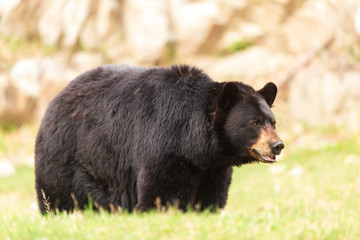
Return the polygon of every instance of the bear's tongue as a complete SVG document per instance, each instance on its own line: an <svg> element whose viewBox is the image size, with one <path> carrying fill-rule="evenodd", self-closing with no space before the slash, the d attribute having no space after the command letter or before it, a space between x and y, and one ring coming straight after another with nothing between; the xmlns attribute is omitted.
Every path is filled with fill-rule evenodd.
<svg viewBox="0 0 360 240"><path fill-rule="evenodd" d="M275 162L276 160L276 156L275 155L269 156L268 156L263 155L261 156L263 160L270 162Z"/></svg>

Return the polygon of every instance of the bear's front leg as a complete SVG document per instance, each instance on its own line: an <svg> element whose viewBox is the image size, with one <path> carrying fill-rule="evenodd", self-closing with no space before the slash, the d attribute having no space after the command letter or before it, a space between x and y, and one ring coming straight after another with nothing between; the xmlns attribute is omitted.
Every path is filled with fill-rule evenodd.
<svg viewBox="0 0 360 240"><path fill-rule="evenodd" d="M228 197L228 192L232 177L232 173L233 169L229 166L225 166L227 167L215 168L206 170L202 175L199 187L196 196L195 201L195 205L200 208L201 211L208 209L211 211L215 211L218 208L224 208Z"/></svg>
<svg viewBox="0 0 360 240"><path fill-rule="evenodd" d="M187 164L181 159L168 159L159 164L148 166L143 166L138 175L137 190L138 202L136 206L136 210L144 211L156 207L160 203L162 207L172 206L176 206L183 211L186 211L188 207L193 208L197 189L200 182L200 170L197 169Z"/></svg>

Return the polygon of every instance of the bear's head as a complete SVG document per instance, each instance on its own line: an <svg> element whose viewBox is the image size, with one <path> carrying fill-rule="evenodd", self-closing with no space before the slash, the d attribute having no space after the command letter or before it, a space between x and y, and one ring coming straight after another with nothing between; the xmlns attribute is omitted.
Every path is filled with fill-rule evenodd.
<svg viewBox="0 0 360 240"><path fill-rule="evenodd" d="M284 146L275 129L276 120L271 110L271 108L277 94L277 86L273 83L268 83L261 89L256 91L250 86L237 82L228 82L223 85L221 90L217 97L217 110L216 114L221 123L221 134L222 134L228 149L231 154L232 164L239 165L246 163L257 161L268 163L272 163L276 161L276 155L279 155Z"/></svg>

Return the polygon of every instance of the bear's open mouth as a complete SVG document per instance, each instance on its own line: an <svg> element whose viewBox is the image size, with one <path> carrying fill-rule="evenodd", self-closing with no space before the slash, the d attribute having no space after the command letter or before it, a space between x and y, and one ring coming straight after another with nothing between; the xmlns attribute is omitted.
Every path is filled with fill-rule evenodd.
<svg viewBox="0 0 360 240"><path fill-rule="evenodd" d="M260 152L253 148L253 149L250 150L251 155L257 159L258 160L265 163L272 163L276 162L276 156L274 155L264 155L260 153Z"/></svg>

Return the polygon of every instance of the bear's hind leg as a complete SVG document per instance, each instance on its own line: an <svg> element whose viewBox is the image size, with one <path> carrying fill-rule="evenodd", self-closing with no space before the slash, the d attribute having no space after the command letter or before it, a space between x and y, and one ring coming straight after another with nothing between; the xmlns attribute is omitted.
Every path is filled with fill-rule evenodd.
<svg viewBox="0 0 360 240"><path fill-rule="evenodd" d="M110 211L110 198L111 194L109 191L108 186L104 181L96 180L93 176L83 169L78 169L75 173L72 183L73 183L73 191L72 196L73 203L77 208L84 209L90 207L92 201L93 210L97 210L98 208L102 208L106 210Z"/></svg>

